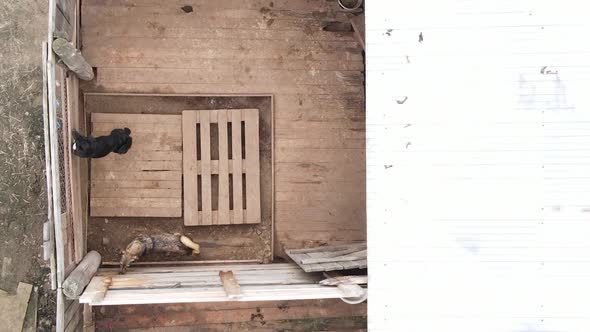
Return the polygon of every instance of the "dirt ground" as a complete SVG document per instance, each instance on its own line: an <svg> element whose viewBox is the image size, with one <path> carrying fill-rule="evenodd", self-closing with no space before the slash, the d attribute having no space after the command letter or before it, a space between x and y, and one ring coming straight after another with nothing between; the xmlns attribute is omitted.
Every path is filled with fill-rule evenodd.
<svg viewBox="0 0 590 332"><path fill-rule="evenodd" d="M50 330L54 319L55 298L49 286L49 271L42 259L42 225L46 221L47 201L46 197L42 109L41 42L46 39L47 23L47 0L10 0L0 2L0 44L2 48L0 55L0 261L1 267L0 288L14 294L19 282L31 283L39 288L39 309L40 331Z"/></svg>

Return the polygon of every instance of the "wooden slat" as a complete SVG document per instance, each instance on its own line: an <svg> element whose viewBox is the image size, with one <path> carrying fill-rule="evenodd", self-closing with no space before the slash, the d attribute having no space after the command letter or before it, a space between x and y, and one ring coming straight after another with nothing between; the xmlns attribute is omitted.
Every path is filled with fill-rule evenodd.
<svg viewBox="0 0 590 332"><path fill-rule="evenodd" d="M180 180L182 177L182 171L145 171L147 172L135 171L126 172L120 171L97 171L92 174L93 180L170 180Z"/></svg>
<svg viewBox="0 0 590 332"><path fill-rule="evenodd" d="M247 216L246 223L260 223L261 219L260 208L261 210L260 193L260 171L259 148L259 114L258 110L243 110L242 115L245 119L245 150L246 160L245 160L247 172L246 173L246 204Z"/></svg>
<svg viewBox="0 0 590 332"><path fill-rule="evenodd" d="M123 200L119 198L106 198L93 197L91 200L91 206L96 207L131 208L144 208L142 207L151 208L180 208L182 203L180 198L127 198Z"/></svg>
<svg viewBox="0 0 590 332"><path fill-rule="evenodd" d="M111 207L92 207L92 216L99 217L182 217L182 211L180 205L174 208L150 207L123 207L119 208Z"/></svg>
<svg viewBox="0 0 590 332"><path fill-rule="evenodd" d="M92 188L105 188L128 189L182 189L182 182L179 180L161 180L163 181L155 180L135 180L125 181L103 180L98 180L91 183Z"/></svg>
<svg viewBox="0 0 590 332"><path fill-rule="evenodd" d="M294 249L286 251L287 255L306 272L319 271L327 271L362 268L366 268L366 258L367 252L365 243L335 246L328 246L303 249Z"/></svg>
<svg viewBox="0 0 590 332"><path fill-rule="evenodd" d="M91 119L93 123L104 123L135 124L164 124L181 125L181 115L169 115L147 114L129 114L107 113L93 113Z"/></svg>
<svg viewBox="0 0 590 332"><path fill-rule="evenodd" d="M210 126L210 112L199 112L200 134L201 158L201 189L202 197L201 195L202 207L202 218L200 224L205 225L212 225L212 220L211 216L212 208L211 173L210 167L211 153Z"/></svg>
<svg viewBox="0 0 590 332"><path fill-rule="evenodd" d="M228 118L226 109L217 111L218 128L219 136L218 143L219 147L218 176L219 189L218 204L218 219L216 225L221 220L223 224L228 224L230 215L229 210L229 175L230 165L228 160L229 156L228 145L228 127L227 129Z"/></svg>
<svg viewBox="0 0 590 332"><path fill-rule="evenodd" d="M93 188L92 193L93 198L127 198L131 197L146 198L181 198L181 192L176 189L149 189L127 188Z"/></svg>
<svg viewBox="0 0 590 332"><path fill-rule="evenodd" d="M102 158L101 157L101 161L116 160L121 160L132 161L136 160L143 161L157 161L178 160L182 160L182 151L150 151L148 154L143 151L137 151L131 148L127 153L123 155L115 154L110 154Z"/></svg>
<svg viewBox="0 0 590 332"><path fill-rule="evenodd" d="M99 162L93 162L91 168L92 172L111 171L143 171L154 170L152 171L161 170L182 170L182 162L179 160L153 161L131 161L121 160L117 161L107 160L102 160Z"/></svg>
<svg viewBox="0 0 590 332"><path fill-rule="evenodd" d="M198 208L198 199L197 168L196 125L197 120L196 118L197 114L186 110L182 115L183 139L183 156L184 192L184 224L188 226L197 225L199 224Z"/></svg>
<svg viewBox="0 0 590 332"><path fill-rule="evenodd" d="M243 216L241 212L243 208L242 193L242 162L241 129L241 114L238 112L230 112L231 116L232 130L232 150L233 172L233 223L243 223Z"/></svg>

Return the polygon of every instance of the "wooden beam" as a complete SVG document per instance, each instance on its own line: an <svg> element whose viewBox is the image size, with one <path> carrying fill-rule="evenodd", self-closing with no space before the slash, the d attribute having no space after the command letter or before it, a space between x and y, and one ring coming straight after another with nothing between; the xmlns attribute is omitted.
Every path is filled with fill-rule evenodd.
<svg viewBox="0 0 590 332"><path fill-rule="evenodd" d="M81 50L76 49L74 45L65 39L61 38L58 38L53 41L52 48L53 50L59 57L68 68L77 75L80 79L88 81L92 80L94 77L94 73L92 68L89 63L85 60L80 51Z"/></svg>
<svg viewBox="0 0 590 332"><path fill-rule="evenodd" d="M219 274L223 287L229 299L236 299L241 297L241 293L240 286L234 275L232 271L220 271Z"/></svg>
<svg viewBox="0 0 590 332"><path fill-rule="evenodd" d="M95 251L90 251L64 282L62 286L64 295L70 299L75 299L79 297L92 278L99 268L101 260L101 255Z"/></svg>

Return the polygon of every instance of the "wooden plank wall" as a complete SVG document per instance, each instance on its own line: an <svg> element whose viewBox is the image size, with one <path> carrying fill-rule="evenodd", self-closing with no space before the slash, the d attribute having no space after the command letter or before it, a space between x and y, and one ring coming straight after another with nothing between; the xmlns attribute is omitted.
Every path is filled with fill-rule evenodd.
<svg viewBox="0 0 590 332"><path fill-rule="evenodd" d="M57 60L51 50L52 41L54 32L66 32L71 40L77 44L79 36L80 12L80 0L49 0L48 7L48 29L47 90L49 120L52 178L53 202L55 222L54 227L55 241L56 273L57 288L56 309L56 331L80 331L82 324L82 308L77 301L66 301L61 289L62 282L74 268L84 255L86 240L84 230L87 219L87 195L86 190L87 178L87 165L86 161L77 160L69 156L70 137L69 133L71 129L76 129L84 133L85 123L84 113L79 103L80 97L77 78L69 74L63 65L56 65ZM61 125L64 130L63 140L64 149L60 150L55 136L57 132L57 114L67 114L67 118L62 116ZM64 179L66 190L65 205L61 205L60 171L69 170ZM58 151L67 155L58 156Z"/></svg>
<svg viewBox="0 0 590 332"><path fill-rule="evenodd" d="M92 85L85 86L86 91L107 92L184 93L217 94L246 93L274 94L275 99L275 204L276 254L283 254L283 248L294 248L309 244L336 243L365 240L365 128L362 48L355 42L353 33L341 34L321 31L322 21L334 19L346 20L335 1L319 0L251 0L192 1L193 12L187 14L180 8L188 3L181 1L137 0L131 4L124 0L85 0L83 4L83 53L90 63L97 68L97 81Z"/></svg>
<svg viewBox="0 0 590 332"><path fill-rule="evenodd" d="M366 314L367 304L349 305L338 299L332 300L267 301L250 302L202 303L151 305L106 306L98 307L94 310L97 322L96 326L98 331L178 331L182 332L195 331L360 331L366 329Z"/></svg>

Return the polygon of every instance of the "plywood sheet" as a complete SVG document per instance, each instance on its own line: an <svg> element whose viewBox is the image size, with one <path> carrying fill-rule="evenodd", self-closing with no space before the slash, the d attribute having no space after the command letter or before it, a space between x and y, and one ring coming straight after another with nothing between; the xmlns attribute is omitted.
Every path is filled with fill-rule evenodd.
<svg viewBox="0 0 590 332"><path fill-rule="evenodd" d="M254 223L261 223L259 110L255 109L237 109L235 110L185 110L182 115L184 148L183 152L184 202L185 209L184 224L188 226Z"/></svg>
<svg viewBox="0 0 590 332"><path fill-rule="evenodd" d="M90 210L91 216L174 217L182 217L182 154L181 115L133 114L92 113L92 132L93 136L108 135L112 129L130 127L133 140L131 148L126 154L118 155L113 153L103 158L91 160L91 189Z"/></svg>

